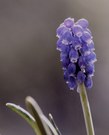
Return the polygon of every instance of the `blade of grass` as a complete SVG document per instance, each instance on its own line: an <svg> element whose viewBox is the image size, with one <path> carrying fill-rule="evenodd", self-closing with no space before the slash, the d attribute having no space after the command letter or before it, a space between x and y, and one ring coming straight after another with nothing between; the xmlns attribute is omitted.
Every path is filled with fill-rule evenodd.
<svg viewBox="0 0 109 135"><path fill-rule="evenodd" d="M32 97L28 96L25 101L26 103L27 108L28 110L35 119L36 120L36 124L37 124L40 131L41 131L42 135L52 135L52 134L48 126L42 121L41 117L44 115L42 111L37 103Z"/></svg>
<svg viewBox="0 0 109 135"><path fill-rule="evenodd" d="M40 131L39 130L37 124L36 126L36 121L32 115L24 109L18 105L16 105L12 103L7 103L6 106L18 114L29 123L29 124L34 130L37 135L41 135Z"/></svg>
<svg viewBox="0 0 109 135"><path fill-rule="evenodd" d="M50 121L56 130L58 134L58 135L62 135L55 122L52 115L49 113L49 117Z"/></svg>
<svg viewBox="0 0 109 135"><path fill-rule="evenodd" d="M46 118L43 114L41 117L42 119L48 126L51 130L54 135L59 135L57 131L52 124L47 118L47 116Z"/></svg>

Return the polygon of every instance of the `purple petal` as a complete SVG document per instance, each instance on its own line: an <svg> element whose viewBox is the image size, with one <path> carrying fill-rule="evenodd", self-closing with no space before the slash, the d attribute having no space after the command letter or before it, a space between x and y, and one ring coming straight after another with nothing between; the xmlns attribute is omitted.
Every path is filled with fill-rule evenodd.
<svg viewBox="0 0 109 135"><path fill-rule="evenodd" d="M84 54L84 56L89 54L90 53L90 49L87 44L84 43L81 48L80 51L83 56Z"/></svg>
<svg viewBox="0 0 109 135"><path fill-rule="evenodd" d="M92 64L97 61L96 56L97 55L93 52L92 51L89 55L85 56L85 60L87 64Z"/></svg>
<svg viewBox="0 0 109 135"><path fill-rule="evenodd" d="M77 75L77 79L79 83L83 83L86 77L86 75L81 71L79 71Z"/></svg>
<svg viewBox="0 0 109 135"><path fill-rule="evenodd" d="M76 71L76 65L74 63L70 63L68 66L68 72L70 75L75 73Z"/></svg>
<svg viewBox="0 0 109 135"><path fill-rule="evenodd" d="M89 25L89 24L87 20L83 18L81 19L79 19L76 24L77 24L84 28L85 30Z"/></svg>
<svg viewBox="0 0 109 135"><path fill-rule="evenodd" d="M77 62L77 60L79 57L79 55L77 51L73 49L71 49L71 51L69 53L69 57L71 62L73 63Z"/></svg>
<svg viewBox="0 0 109 135"><path fill-rule="evenodd" d="M87 62L86 64L85 57L84 56L80 56L78 62L78 64L81 70L84 70L86 66Z"/></svg>
<svg viewBox="0 0 109 135"><path fill-rule="evenodd" d="M71 89L69 90L74 90L77 86L76 79L72 76L70 76L68 82L68 87Z"/></svg>
<svg viewBox="0 0 109 135"><path fill-rule="evenodd" d="M61 38L62 42L64 45L67 45L71 44L72 40L72 35L70 31L68 31L64 33Z"/></svg>
<svg viewBox="0 0 109 135"><path fill-rule="evenodd" d="M93 76L94 74L95 69L93 64L89 65L87 65L86 68L86 72L88 75L89 76Z"/></svg>
<svg viewBox="0 0 109 135"><path fill-rule="evenodd" d="M66 69L64 72L64 79L67 83L69 76L68 71Z"/></svg>
<svg viewBox="0 0 109 135"><path fill-rule="evenodd" d="M91 87L92 89L93 84L92 77L88 77L85 79L85 83L84 81L86 88L90 89Z"/></svg>
<svg viewBox="0 0 109 135"><path fill-rule="evenodd" d="M94 42L92 40L88 45L89 49L92 51L94 51L95 50L94 46Z"/></svg>
<svg viewBox="0 0 109 135"><path fill-rule="evenodd" d="M57 29L56 31L57 35L57 37L61 37L64 33L68 31L68 27L67 29L64 25L60 25Z"/></svg>
<svg viewBox="0 0 109 135"><path fill-rule="evenodd" d="M71 28L74 24L74 19L72 18L68 18L64 20L64 25L69 28Z"/></svg>
<svg viewBox="0 0 109 135"><path fill-rule="evenodd" d="M73 33L78 37L81 37L83 33L83 30L81 26L79 25L74 25L72 29L73 29Z"/></svg>
<svg viewBox="0 0 109 135"><path fill-rule="evenodd" d="M92 36L89 32L85 31L84 30L82 37L81 38L84 42L89 43L92 41Z"/></svg>

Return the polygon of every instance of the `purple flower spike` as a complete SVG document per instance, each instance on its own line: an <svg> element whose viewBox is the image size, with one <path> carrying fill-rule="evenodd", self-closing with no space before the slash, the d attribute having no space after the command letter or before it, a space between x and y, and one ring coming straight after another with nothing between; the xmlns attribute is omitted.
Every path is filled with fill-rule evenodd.
<svg viewBox="0 0 109 135"><path fill-rule="evenodd" d="M89 25L88 21L85 19L81 19L76 22L75 23L73 18L68 18L64 20L64 21L57 29L57 37L59 38L57 42L57 50L61 51L60 52L60 61L61 61L64 74L64 78L70 89L71 90L75 90L73 89L77 88L78 84L84 83L86 87L87 88L91 89L93 85L92 76L94 76L95 69L94 68L94 64L97 59L96 60L96 55L94 52L95 49L94 46L93 38L91 32L88 27Z"/></svg>

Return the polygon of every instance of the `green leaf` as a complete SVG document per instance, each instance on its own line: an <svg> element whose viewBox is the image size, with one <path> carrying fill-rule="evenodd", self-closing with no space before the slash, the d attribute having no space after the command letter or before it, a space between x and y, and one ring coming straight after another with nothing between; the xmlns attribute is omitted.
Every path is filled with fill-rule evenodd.
<svg viewBox="0 0 109 135"><path fill-rule="evenodd" d="M57 131L50 121L46 118L48 117L46 117L43 115L42 114L41 119L47 124L45 125L49 125L48 126L54 135L59 135Z"/></svg>
<svg viewBox="0 0 109 135"><path fill-rule="evenodd" d="M62 135L55 122L52 115L50 114L49 113L49 118L52 124L56 130L58 134L58 135Z"/></svg>
<svg viewBox="0 0 109 135"><path fill-rule="evenodd" d="M43 135L38 126L36 123L36 121L32 115L28 112L19 106L12 103L7 103L6 106L10 108L12 110L18 114L28 122L34 130L36 134L37 135Z"/></svg>
<svg viewBox="0 0 109 135"><path fill-rule="evenodd" d="M37 135L60 135L62 134L59 134L58 129L54 123L53 120L52 116L51 118L51 122L49 121L47 117L45 117L45 116L37 103L32 97L27 97L26 100L26 105L29 111L28 113L26 110L19 106L12 103L7 103L6 106L8 107L12 110L18 114L28 122L34 130L36 134ZM50 118L50 115L49 116Z"/></svg>
<svg viewBox="0 0 109 135"><path fill-rule="evenodd" d="M12 110L18 114L23 118L34 128L35 118L34 120L33 116L21 107L12 103L7 103L6 106L8 107Z"/></svg>
<svg viewBox="0 0 109 135"><path fill-rule="evenodd" d="M33 97L28 96L25 101L26 101L26 105L28 109L28 110L32 115L35 119L36 121L36 123L42 135L52 135L51 131L50 130L43 120L41 118L44 114L43 113L36 101L32 98Z"/></svg>

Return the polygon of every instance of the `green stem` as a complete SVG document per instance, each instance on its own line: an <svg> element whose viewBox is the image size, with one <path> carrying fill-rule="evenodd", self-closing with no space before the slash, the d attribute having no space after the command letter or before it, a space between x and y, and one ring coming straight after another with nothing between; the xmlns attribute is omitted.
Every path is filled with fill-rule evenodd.
<svg viewBox="0 0 109 135"><path fill-rule="evenodd" d="M36 123L35 122L36 125L35 126L33 125L32 127L36 135L42 135L42 134Z"/></svg>
<svg viewBox="0 0 109 135"><path fill-rule="evenodd" d="M85 86L83 85L85 84L79 84L79 92L82 106L84 116L85 122L87 133L87 135L95 135L93 124L92 119L90 108L88 99Z"/></svg>

